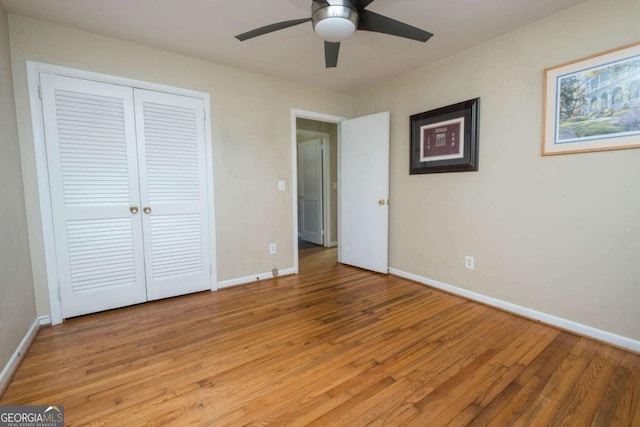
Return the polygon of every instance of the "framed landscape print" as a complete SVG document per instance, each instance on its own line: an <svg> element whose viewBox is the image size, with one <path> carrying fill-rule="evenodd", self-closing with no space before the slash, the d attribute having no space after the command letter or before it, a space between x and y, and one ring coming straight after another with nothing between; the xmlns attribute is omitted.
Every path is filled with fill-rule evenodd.
<svg viewBox="0 0 640 427"><path fill-rule="evenodd" d="M473 171L478 171L478 128L479 98L478 98L410 116L410 174Z"/></svg>
<svg viewBox="0 0 640 427"><path fill-rule="evenodd" d="M550 155L634 148L640 148L640 43L635 43L546 69L544 79L544 101L542 155Z"/></svg>

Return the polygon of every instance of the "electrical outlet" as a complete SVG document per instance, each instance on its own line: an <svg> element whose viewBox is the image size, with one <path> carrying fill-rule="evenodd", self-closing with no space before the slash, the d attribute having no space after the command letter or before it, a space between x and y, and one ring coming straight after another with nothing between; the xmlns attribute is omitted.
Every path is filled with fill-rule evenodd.
<svg viewBox="0 0 640 427"><path fill-rule="evenodd" d="M269 252L272 256L273 255L277 253L277 247L276 243L273 243L269 244Z"/></svg>
<svg viewBox="0 0 640 427"><path fill-rule="evenodd" d="M286 184L284 180L279 180L278 183L278 190L281 191L285 191L286 187Z"/></svg>
<svg viewBox="0 0 640 427"><path fill-rule="evenodd" d="M474 270L475 265L475 261L473 256L465 256L465 268Z"/></svg>

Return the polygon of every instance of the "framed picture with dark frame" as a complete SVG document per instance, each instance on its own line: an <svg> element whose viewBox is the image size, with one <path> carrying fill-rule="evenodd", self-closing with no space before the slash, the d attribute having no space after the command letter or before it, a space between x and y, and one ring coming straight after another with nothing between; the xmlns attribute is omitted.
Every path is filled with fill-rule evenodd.
<svg viewBox="0 0 640 427"><path fill-rule="evenodd" d="M480 97L470 100L410 116L410 175L417 174L474 171L478 171L479 138L478 119Z"/></svg>

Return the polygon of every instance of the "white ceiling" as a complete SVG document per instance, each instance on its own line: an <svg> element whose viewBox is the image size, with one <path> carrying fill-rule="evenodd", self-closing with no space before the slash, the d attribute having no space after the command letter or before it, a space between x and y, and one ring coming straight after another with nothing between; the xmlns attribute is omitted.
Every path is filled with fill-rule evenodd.
<svg viewBox="0 0 640 427"><path fill-rule="evenodd" d="M236 40L235 35L267 24L310 16L312 0L0 0L7 10L14 13L208 60L321 88L350 92L378 84L385 80L445 58L488 40L586 1L583 0L376 0L367 9L424 29L435 34L426 44L392 36L362 31L342 43L338 67L334 69L325 69L323 41L314 35L310 22L243 42Z"/></svg>

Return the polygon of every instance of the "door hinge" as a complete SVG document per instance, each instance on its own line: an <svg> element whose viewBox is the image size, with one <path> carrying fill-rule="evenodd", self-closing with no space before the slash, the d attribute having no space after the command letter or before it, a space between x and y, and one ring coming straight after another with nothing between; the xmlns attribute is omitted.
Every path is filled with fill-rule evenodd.
<svg viewBox="0 0 640 427"><path fill-rule="evenodd" d="M42 92L41 85L38 85L38 95L40 100L42 100Z"/></svg>
<svg viewBox="0 0 640 427"><path fill-rule="evenodd" d="M59 286L57 289L57 292L58 300L61 301L61 291Z"/></svg>

